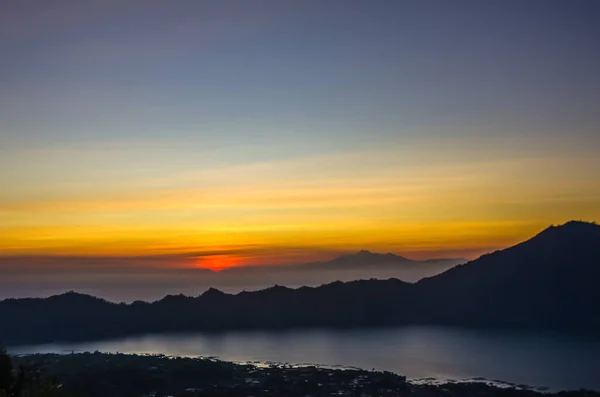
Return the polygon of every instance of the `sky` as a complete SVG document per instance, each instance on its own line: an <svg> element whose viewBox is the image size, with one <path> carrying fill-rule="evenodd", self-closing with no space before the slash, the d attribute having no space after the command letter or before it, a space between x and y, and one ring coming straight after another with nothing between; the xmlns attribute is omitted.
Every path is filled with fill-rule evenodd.
<svg viewBox="0 0 600 397"><path fill-rule="evenodd" d="M273 265L326 259L362 249L399 253L412 258L473 257L517 243L549 225L576 219L600 221L600 43L599 4L593 1L516 0L488 1L404 0L400 1L230 0L31 1L3 1L0 12L0 272L22 272L33 277L41 267L63 275L82 267L155 268L205 267L213 269L249 265Z"/></svg>

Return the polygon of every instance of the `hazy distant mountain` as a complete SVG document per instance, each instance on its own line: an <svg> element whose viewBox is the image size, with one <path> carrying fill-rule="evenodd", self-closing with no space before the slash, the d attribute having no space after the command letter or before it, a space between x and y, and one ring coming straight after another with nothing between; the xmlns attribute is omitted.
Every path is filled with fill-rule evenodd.
<svg viewBox="0 0 600 397"><path fill-rule="evenodd" d="M11 297L43 297L74 290L116 301L153 300L159 299L168 294L178 294L197 295L211 286L230 293L263 289L276 284L290 287L317 286L335 281L349 281L374 278L382 279L395 278L411 282L440 273L459 263L465 263L465 259L447 259L423 261L416 261L392 254L379 254L362 251L355 254L345 255L327 262L280 265L246 266L226 269L218 272L201 268L185 268L157 266L153 259L140 257L133 261L120 258L88 258L84 257L34 258L17 258L0 256L0 299Z"/></svg>
<svg viewBox="0 0 600 397"><path fill-rule="evenodd" d="M278 266L264 266L229 268L221 272L223 275L242 274L249 276L273 277L273 283L291 286L314 286L335 281L349 281L374 278L381 279L395 278L409 282L414 282L426 277L436 275L468 260L461 258L430 259L422 261L409 259L405 257L389 253L383 254L362 250L356 253L344 255L328 261Z"/></svg>
<svg viewBox="0 0 600 397"><path fill-rule="evenodd" d="M492 253L417 283L408 283L393 279L333 283L314 288L306 287L295 289L277 286L254 292L242 292L235 295L212 289L197 297L171 295L152 303L115 304L85 295L70 293L43 299L13 299L0 301L0 317L7 326L0 327L0 340L6 343L111 337L144 332L304 327L315 326L347 327L410 324L441 324L569 330L600 331L600 317L597 313L600 302L600 226L591 223L570 222L562 226L551 227L529 240L510 248ZM343 265L357 261L356 257L369 257L374 255L365 252L339 260Z"/></svg>
<svg viewBox="0 0 600 397"><path fill-rule="evenodd" d="M367 250L362 250L357 253L345 255L326 262L315 262L297 266L325 269L356 268L371 268L380 266L391 268L409 268L416 267L431 268L437 265L452 267L460 263L466 262L466 259L462 258L431 259L423 261L407 259L408 258L390 253L383 254L379 253L373 253Z"/></svg>

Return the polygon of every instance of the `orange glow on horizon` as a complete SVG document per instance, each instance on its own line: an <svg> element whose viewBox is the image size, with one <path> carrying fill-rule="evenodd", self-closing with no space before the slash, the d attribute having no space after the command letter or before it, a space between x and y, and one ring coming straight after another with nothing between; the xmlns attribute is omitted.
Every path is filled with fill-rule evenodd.
<svg viewBox="0 0 600 397"><path fill-rule="evenodd" d="M164 257L176 263L219 271L228 267L311 262L330 259L340 254L367 249L374 252L390 252L416 259L447 257L476 257L483 253L510 246L532 236L551 224L560 224L572 219L600 220L600 189L596 170L600 168L600 158L594 155L555 155L495 158L489 150L480 149L475 157L429 148L426 164L418 159L415 151L403 151L402 147L377 150L341 155L328 154L291 160L244 163L188 173L166 171L141 180L132 174L119 183L100 176L89 185L81 181L62 185L31 179L15 181L0 199L0 256Z"/></svg>
<svg viewBox="0 0 600 397"><path fill-rule="evenodd" d="M242 265L237 257L230 255L213 255L209 256L200 257L196 258L196 267L200 268L207 269L217 272L221 271L225 269Z"/></svg>

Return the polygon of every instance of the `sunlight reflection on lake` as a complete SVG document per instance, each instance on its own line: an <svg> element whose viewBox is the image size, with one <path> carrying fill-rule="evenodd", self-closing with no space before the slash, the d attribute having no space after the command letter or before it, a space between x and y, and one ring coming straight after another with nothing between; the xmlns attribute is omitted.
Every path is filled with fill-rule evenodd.
<svg viewBox="0 0 600 397"><path fill-rule="evenodd" d="M192 333L178 334L146 335L103 341L22 346L8 348L13 353L92 351L134 353L157 353L180 356L212 356L231 361L269 361L302 364L308 363L359 367L365 369L389 370L412 378L469 379L478 377L534 386L545 386L554 390L586 388L600 390L600 378L597 371L600 366L600 339L595 339L563 335L456 329L441 327L402 327L383 329L283 331L273 332L238 332L215 334Z"/></svg>

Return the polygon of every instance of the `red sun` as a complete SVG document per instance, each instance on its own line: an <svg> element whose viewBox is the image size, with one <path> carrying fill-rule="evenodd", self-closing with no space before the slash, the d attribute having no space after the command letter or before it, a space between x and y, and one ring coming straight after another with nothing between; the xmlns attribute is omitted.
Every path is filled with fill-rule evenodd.
<svg viewBox="0 0 600 397"><path fill-rule="evenodd" d="M212 255L210 256L198 257L197 259L196 266L200 268L210 269L211 270L217 272L227 268L234 267L238 265L238 258L228 255Z"/></svg>

